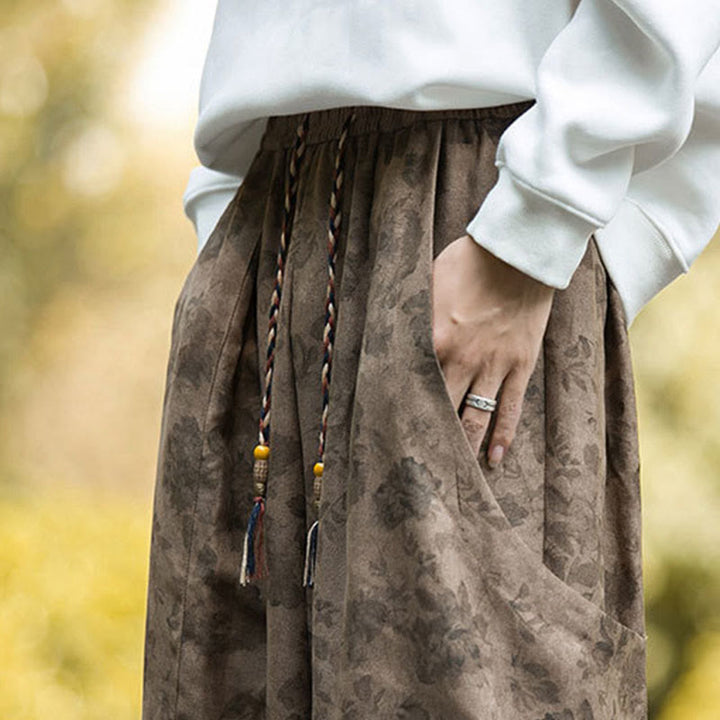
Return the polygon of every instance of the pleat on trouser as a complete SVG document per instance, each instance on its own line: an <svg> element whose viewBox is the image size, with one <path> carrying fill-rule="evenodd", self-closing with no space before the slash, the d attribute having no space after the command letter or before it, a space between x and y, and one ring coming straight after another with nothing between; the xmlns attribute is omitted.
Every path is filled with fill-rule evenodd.
<svg viewBox="0 0 720 720"><path fill-rule="evenodd" d="M277 324L272 399L272 435L264 523L268 575L241 586L237 575L253 496L252 458L262 394L268 320L284 199L283 182L300 115L273 117L248 174L185 280L175 310L160 444L152 537L145 662L144 719L368 720L377 718L578 720L646 717L645 643L641 568L639 462L631 359L621 301L602 265L593 238L568 288L556 293L540 356L528 386L518 432L503 463L494 470L472 452L448 393L432 341L432 260L463 231L498 176L493 161L500 133L530 104L521 104L424 113L363 106L310 112ZM306 533L317 516L313 501L313 465L318 459L328 243L328 201L342 123L352 109L357 113L348 136L336 274L337 313L314 584L303 587Z"/></svg>

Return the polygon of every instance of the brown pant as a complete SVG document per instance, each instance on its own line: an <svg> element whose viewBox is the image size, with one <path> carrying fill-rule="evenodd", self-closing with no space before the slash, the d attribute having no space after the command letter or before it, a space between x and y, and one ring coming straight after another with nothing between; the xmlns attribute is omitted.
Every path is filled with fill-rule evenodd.
<svg viewBox="0 0 720 720"><path fill-rule="evenodd" d="M336 268L337 315L314 586L302 586L306 533L315 518L312 464L318 459L329 199L338 138L350 107L310 112L277 326L272 397L272 435L264 530L268 576L242 586L237 576L253 497L252 452L257 442L271 295L283 215L285 173L301 115L273 117L249 172L185 280L175 308L162 424L152 532L145 655L143 720L375 720L381 718L515 720L634 720L646 717L645 640L641 562L639 466L634 389L627 330L619 297L592 241L568 288L556 293L541 351L526 393L517 435L502 464L493 470L471 450L445 384L432 341L431 260L460 235L498 176L493 160L500 134L531 102L484 108L425 112L359 106L347 137L341 231Z"/></svg>

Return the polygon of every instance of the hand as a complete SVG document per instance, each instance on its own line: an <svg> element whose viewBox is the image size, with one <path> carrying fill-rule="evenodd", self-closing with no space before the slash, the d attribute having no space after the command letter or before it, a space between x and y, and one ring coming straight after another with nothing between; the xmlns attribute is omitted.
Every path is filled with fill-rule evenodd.
<svg viewBox="0 0 720 720"><path fill-rule="evenodd" d="M464 235L446 246L433 262L433 341L450 395L456 408L460 406L467 391L494 399L502 389L495 412L495 421L489 445L488 462L491 467L499 463L514 438L528 382L535 366L550 312L555 289L542 283L501 260L481 246L470 235ZM490 423L491 413L462 405L461 423L477 456Z"/></svg>

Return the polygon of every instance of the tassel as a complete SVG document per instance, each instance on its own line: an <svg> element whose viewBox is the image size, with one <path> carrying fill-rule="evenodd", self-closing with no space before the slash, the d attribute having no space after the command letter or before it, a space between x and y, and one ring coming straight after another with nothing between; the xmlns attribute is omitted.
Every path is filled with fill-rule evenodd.
<svg viewBox="0 0 720 720"><path fill-rule="evenodd" d="M342 215L340 210L344 172L343 163L343 153L350 126L355 118L355 112L351 112L346 119L340 136L335 159L330 204L328 229L327 256L328 279L326 288L325 319L323 334L324 355L321 374L322 410L318 452L319 460L313 467L314 481L313 485L315 514L319 514L325 451L325 441L327 429L332 357L336 319L335 294L335 257L339 240ZM307 534L303 578L303 586L312 588L314 581L319 531L319 517L311 526Z"/></svg>
<svg viewBox="0 0 720 720"><path fill-rule="evenodd" d="M268 473L269 446L258 444L254 450L254 465L253 469L255 496L253 506L249 518L244 540L240 572L240 584L244 586L251 580L265 577L267 573L263 548L264 540L264 533L265 491Z"/></svg>
<svg viewBox="0 0 720 720"><path fill-rule="evenodd" d="M312 587L314 579L316 560L318 532L319 521L315 520L311 526L307 534L305 558L305 563L303 575L303 587Z"/></svg>
<svg viewBox="0 0 720 720"><path fill-rule="evenodd" d="M319 524L319 519L313 522L307 534L305 556L305 563L303 575L303 587L313 587L314 580L317 551ZM324 465L319 460L313 467L314 481L313 486L315 511L319 512L321 490Z"/></svg>
<svg viewBox="0 0 720 720"><path fill-rule="evenodd" d="M263 550L265 501L268 470L270 427L271 397L277 327L281 299L284 271L298 188L299 164L304 153L309 117L307 112L298 127L286 178L280 241L276 263L275 281L268 313L268 328L264 390L259 420L259 443L253 451L254 504L250 514L243 546L239 583L244 586L250 580L268 575Z"/></svg>
<svg viewBox="0 0 720 720"><path fill-rule="evenodd" d="M256 560L261 561L262 531L262 517L264 513L264 498L260 497L255 497L255 502L250 515L244 541L241 567L240 572L240 583L245 586L250 578L260 577L262 573L262 567L258 561L261 572L256 575Z"/></svg>

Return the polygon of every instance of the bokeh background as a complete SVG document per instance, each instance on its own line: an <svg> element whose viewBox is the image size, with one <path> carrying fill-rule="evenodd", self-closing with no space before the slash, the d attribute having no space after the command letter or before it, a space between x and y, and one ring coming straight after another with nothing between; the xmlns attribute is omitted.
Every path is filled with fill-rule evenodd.
<svg viewBox="0 0 720 720"><path fill-rule="evenodd" d="M197 253L194 231L182 212L181 199L188 173L196 162L192 145L200 71L211 29L214 1L201 0L0 0L0 717L4 720L127 720L140 718L144 614L153 484L173 305ZM720 244L716 237L692 268L647 306L630 329L640 417L651 718L662 720L716 720L720 713L720 529Z"/></svg>

